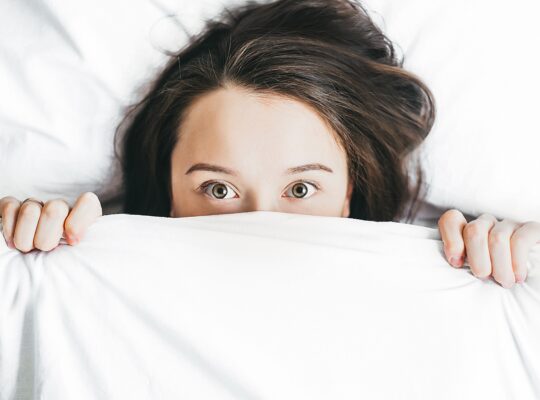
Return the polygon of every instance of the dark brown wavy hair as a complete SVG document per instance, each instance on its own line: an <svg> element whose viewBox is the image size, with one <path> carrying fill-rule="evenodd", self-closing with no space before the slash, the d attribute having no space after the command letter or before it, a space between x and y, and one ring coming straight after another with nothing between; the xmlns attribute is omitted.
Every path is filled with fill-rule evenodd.
<svg viewBox="0 0 540 400"><path fill-rule="evenodd" d="M116 132L116 136L123 135L120 142L123 176L125 213L168 217L171 206L171 157L186 110L197 98L226 84L232 84L255 91L284 95L312 106L331 125L347 154L349 173L354 185L350 208L350 218L378 221L390 221L403 214L406 203L410 204L408 220L414 216L423 180L421 168L416 166L416 184L412 187L406 161L409 155L427 136L434 122L434 99L428 87L416 76L402 68L403 58L398 57L392 43L374 23L360 3L346 0L280 0L269 2L252 2L224 11L220 18L207 21L205 29L184 48L173 54L164 69L150 85L141 101L129 107Z"/></svg>

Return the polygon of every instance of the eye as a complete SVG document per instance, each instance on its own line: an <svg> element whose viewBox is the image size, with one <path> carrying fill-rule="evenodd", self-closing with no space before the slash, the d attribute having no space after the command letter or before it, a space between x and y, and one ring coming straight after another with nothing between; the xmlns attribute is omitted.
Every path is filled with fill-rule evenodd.
<svg viewBox="0 0 540 400"><path fill-rule="evenodd" d="M219 200L233 198L236 193L233 189L229 186L222 182L206 182L201 185L200 190L212 197ZM227 197L230 193L233 197Z"/></svg>
<svg viewBox="0 0 540 400"><path fill-rule="evenodd" d="M319 190L319 188L316 184L305 181L297 182L290 187L290 191L292 192L292 196L287 197L302 198L308 198L312 196L315 192ZM310 194L309 188L312 187L312 191ZM286 193L290 193L288 189Z"/></svg>

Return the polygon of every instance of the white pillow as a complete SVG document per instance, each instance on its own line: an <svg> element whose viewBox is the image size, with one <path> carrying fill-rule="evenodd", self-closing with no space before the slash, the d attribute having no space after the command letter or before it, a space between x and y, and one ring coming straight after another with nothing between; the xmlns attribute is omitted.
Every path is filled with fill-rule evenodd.
<svg viewBox="0 0 540 400"><path fill-rule="evenodd" d="M71 204L84 191L96 191L104 202L118 194L120 178L113 156L113 134L126 106L137 100L137 93L143 84L155 76L166 59L165 51L170 50L172 44L179 46L187 42L186 34L172 24L163 5L155 1L99 0L91 2L46 0L41 2L0 2L0 197L12 195L21 199L32 196L46 200L57 197L66 198ZM182 1L183 14L201 22L204 18L195 16L203 9L200 2L195 8L192 2Z"/></svg>
<svg viewBox="0 0 540 400"><path fill-rule="evenodd" d="M210 0L198 2L165 0L157 1L97 0L93 2L48 0L41 2L0 2L0 196L13 195L19 198L34 196L45 200L59 196L73 202L83 191L96 191L105 204L119 193L120 175L113 158L113 134L125 107L137 99L143 85L158 73L166 58L163 50L175 51L187 42L183 29L193 34L203 26L203 20L220 12L224 3L238 3L242 1ZM474 216L486 212L518 220L540 220L540 188L536 174L540 172L539 133L536 123L540 79L535 70L539 60L540 30L533 1L518 0L510 7L501 1L478 0L474 2L434 0L365 0L365 4L376 21L405 54L405 67L419 75L432 90L436 98L438 115L433 131L419 150L429 189L427 203L442 208L457 208Z"/></svg>
<svg viewBox="0 0 540 400"><path fill-rule="evenodd" d="M398 43L405 57L404 66L421 77L434 93L437 105L437 116L434 128L418 152L427 180L427 202L442 208L456 208L473 215L490 213L499 218L511 218L519 221L540 220L540 130L538 123L540 80L538 69L540 62L540 44L539 3L526 0L519 0L509 3L498 0L453 1L437 0L367 0L365 4L391 40Z"/></svg>

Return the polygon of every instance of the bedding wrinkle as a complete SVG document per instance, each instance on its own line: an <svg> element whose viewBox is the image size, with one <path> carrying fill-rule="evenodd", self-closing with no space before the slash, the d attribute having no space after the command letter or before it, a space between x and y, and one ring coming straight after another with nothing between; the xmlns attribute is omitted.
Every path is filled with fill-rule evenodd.
<svg viewBox="0 0 540 400"><path fill-rule="evenodd" d="M316 400L364 398L375 400L398 398L421 400L471 400L487 398L491 400L537 400L540 388L540 350L539 253L532 251L526 283L506 289L493 280L480 280L465 268L452 268L442 254L442 242L431 228L397 223L375 223L368 221L266 212L257 212L187 218L166 218L120 214L100 217L77 246L61 245L52 251L23 254L0 243L0 400L14 400L13 395L26 400L162 399L219 400L245 399Z"/></svg>
<svg viewBox="0 0 540 400"><path fill-rule="evenodd" d="M108 280L94 268L85 268L86 272L92 277L105 292L109 293L114 301L120 303L125 310L132 314L137 323L134 329L151 330L156 337L170 346L170 351L174 353L176 358L185 358L191 365L195 366L212 381L217 382L228 392L232 399L240 399L253 400L261 398L238 379L233 376L210 359L206 357L203 350L190 345L190 340L184 340L181 333L172 329L162 320L156 319L143 305L131 300L129 296L120 288ZM137 344L126 342L122 343L128 347L128 351L133 357L138 369L145 371L150 377L152 371L148 371L143 360L137 356L138 352ZM122 331L110 332L120 336Z"/></svg>
<svg viewBox="0 0 540 400"><path fill-rule="evenodd" d="M50 143L58 146L64 149L68 149L67 144L57 136L51 134L45 130L40 129L33 126L28 125L11 123L8 118L2 117L2 121L0 121L0 129L7 130L13 129L13 131L22 131L12 138L13 141L19 141L24 143L23 146L27 146L35 143L37 139L35 135L39 135L42 139L46 139Z"/></svg>
<svg viewBox="0 0 540 400"><path fill-rule="evenodd" d="M67 25L62 22L51 8L46 4L47 0L32 2L32 7L27 12L38 14L40 15L40 19L47 21L47 25L53 28L68 46L81 60L84 59L83 53L70 33L69 33L65 27Z"/></svg>
<svg viewBox="0 0 540 400"><path fill-rule="evenodd" d="M10 311L14 316L16 310L21 308L21 302L25 302L24 307L24 312L20 327L20 340L17 347L19 354L18 358L19 362L16 371L15 383L12 392L13 398L18 400L35 399L37 394L36 381L36 367L39 363L36 345L36 301L41 283L43 267L39 255L34 252L29 253L26 255L19 254L17 250L12 253L12 260L22 259L23 265L14 265L13 269L9 264L5 267L11 276L11 283L16 286L11 304ZM16 274L15 268L25 271L17 274ZM7 257L6 253L3 257ZM8 394L7 398L11 398Z"/></svg>
<svg viewBox="0 0 540 400"><path fill-rule="evenodd" d="M29 106L30 104L34 105L35 114L32 119L37 120L37 112L44 122L50 120L50 112L45 107L45 101L36 89L35 84L30 78L31 77L26 68L28 60L21 60L16 53L8 49L0 49L0 55L5 61L4 66L4 70L0 70L0 72L3 76L2 78L7 80L11 86L19 87L17 95L22 96L22 100ZM21 121L14 117L2 107L0 110L1 123L13 128L15 130L20 126L24 128L28 127L27 120ZM47 139L54 143L59 140L52 134L47 134ZM6 136L8 132L2 132L2 136ZM32 127L40 134L42 134L42 132Z"/></svg>
<svg viewBox="0 0 540 400"><path fill-rule="evenodd" d="M30 400L38 398L35 385L36 381L35 366L38 365L36 358L35 335L35 326L34 321L35 317L34 304L29 303L26 308L24 315L24 319L22 323L21 340L19 355L19 360L20 364L18 365L13 398L19 400Z"/></svg>
<svg viewBox="0 0 540 400"><path fill-rule="evenodd" d="M63 330L61 339L64 346L69 346L71 354L79 354L84 363L85 374L77 377L80 382L80 387L84 387L84 393L91 399L101 399L110 398L111 393L115 393L113 389L103 384L105 380L103 375L107 373L114 373L97 362L93 351L84 346L84 339L88 334L87 330L96 335L95 347L99 345L97 340L100 335L97 331L96 325L92 326L92 320L99 324L100 317L107 320L106 333L112 337L119 337L117 330L118 326L112 321L104 317L108 315L107 301L102 303L104 309L97 309L93 306L90 292L86 292L80 284L85 284L91 287L95 287L99 277L92 269L92 261L80 256L79 247L66 247L70 252L70 257L63 262L56 264L49 259L44 267L49 269L50 278L47 287L49 301L55 301L56 315L44 312L43 319L56 317L62 321ZM138 356L137 345L131 341L131 337L127 336L124 341L118 341L117 345L122 348L124 353L129 355L129 363L136 366L140 373L137 377L139 381L145 381L151 386L151 380L143 373L148 373L144 363ZM79 312L86 312L90 321L83 327L78 324L73 323L68 307L79 307ZM112 361L115 357L116 349L108 355ZM51 368L58 368L58 365L46 365L44 370ZM154 398L149 390L146 394L148 399ZM47 345L47 337L45 333L43 345ZM122 398L121 393L116 393L115 398ZM104 297L109 298L108 293L103 293ZM70 288L71 292L66 292L66 287ZM70 296L78 296L81 298L75 299ZM50 255L58 258L59 254Z"/></svg>
<svg viewBox="0 0 540 400"><path fill-rule="evenodd" d="M534 347L528 345L529 340L521 333L525 332L529 332L528 326L535 321L525 318L523 303L519 301L520 293L508 293L504 292L501 296L503 311L507 326L513 342L515 351L520 361L519 365L523 368L520 376L527 376L528 379L524 379L520 384L525 385L527 389L534 398L540 398L540 363ZM508 398L517 398L516 394L515 381L509 378L508 387L514 387L514 393L509 393ZM505 360L501 360L501 365L503 368L507 367ZM513 376L512 371L507 371L506 376ZM533 337L528 339L536 340ZM521 390L526 390L522 386Z"/></svg>
<svg viewBox="0 0 540 400"><path fill-rule="evenodd" d="M84 262L80 264L75 264L77 257L76 247L73 251L70 262L63 265L51 265L50 262L45 262L43 267L48 271L46 290L42 304L46 304L51 301L55 302L57 308L54 314L44 308L40 316L42 326L46 325L48 319L54 318L61 322L63 329L61 337L54 338L47 332L41 332L42 346L49 346L54 347L56 341L61 340L64 346L68 347L73 355L78 354L76 361L84 366L85 375L79 375L80 387L90 398L99 399L107 397L107 391L102 387L100 377L100 370L97 365L92 363L92 354L84 347L80 341L82 333L79 329L91 329L90 326L78 326L69 318L69 314L62 310L66 307L76 307L79 299L73 298L78 292L82 295L84 289L77 290L77 282L74 278L76 271L69 271L75 269L79 271L84 270ZM42 366L44 371L51 369L68 368L68 365L62 366L45 359ZM46 258L58 256L58 253L44 254ZM44 385L47 381L47 376L42 376ZM66 288L70 286L71 290L67 292ZM46 392L49 388L45 387L42 389ZM86 311L81 307L80 312Z"/></svg>

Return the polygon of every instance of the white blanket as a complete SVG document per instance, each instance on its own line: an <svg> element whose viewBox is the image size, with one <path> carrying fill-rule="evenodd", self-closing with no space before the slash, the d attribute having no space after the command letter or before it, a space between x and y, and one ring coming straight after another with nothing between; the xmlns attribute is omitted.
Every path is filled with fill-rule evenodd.
<svg viewBox="0 0 540 400"><path fill-rule="evenodd" d="M113 215L100 218L77 247L62 245L49 253L34 251L25 255L0 243L0 399L80 400L93 399L452 399L540 399L540 247L530 253L527 282L507 290L491 279L479 280L467 268L455 269L444 260L438 229L390 222L381 223L348 219L268 212L253 212L174 219L141 216Z"/></svg>

